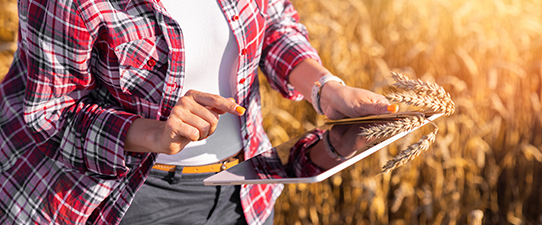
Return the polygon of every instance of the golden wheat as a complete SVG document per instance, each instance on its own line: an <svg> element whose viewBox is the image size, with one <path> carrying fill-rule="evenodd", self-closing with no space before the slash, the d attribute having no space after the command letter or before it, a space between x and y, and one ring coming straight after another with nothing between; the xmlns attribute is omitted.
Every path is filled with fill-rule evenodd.
<svg viewBox="0 0 542 225"><path fill-rule="evenodd" d="M405 75L404 74L392 71L392 77L396 82L392 85L401 90L408 91L412 91L420 95L425 96L430 96L435 98L444 99L444 98L449 99L450 95L444 89L444 88L436 84L424 82L420 79L414 80Z"/></svg>
<svg viewBox="0 0 542 225"><path fill-rule="evenodd" d="M399 93L391 93L386 96L393 102L400 102L419 107L432 109L436 112L441 112L448 116L452 114L455 110L455 104L451 99L450 94L445 91L444 88L436 84L424 82L419 79L415 80L411 79L407 76L396 72L392 72L392 78L397 82L392 85L398 89L405 92Z"/></svg>
<svg viewBox="0 0 542 225"><path fill-rule="evenodd" d="M395 135L399 133L409 131L423 125L426 119L423 115L417 116L407 117L394 122L391 122L384 124L369 127L361 129L360 135L366 136L368 140L369 139L391 136Z"/></svg>
<svg viewBox="0 0 542 225"><path fill-rule="evenodd" d="M420 95L412 91L407 91L399 93L390 93L385 96L392 102L398 102L407 104L422 108L431 109L435 112L441 112L446 114L444 115L451 115L454 110L454 102L447 100L443 100L427 95Z"/></svg>
<svg viewBox="0 0 542 225"><path fill-rule="evenodd" d="M408 148L404 150L398 155L393 159L388 161L383 167L383 173L389 172L398 167L403 165L407 162L412 160L418 156L422 151L426 151L433 142L435 141L436 135L438 131L438 127L435 127L435 130L427 135L423 136L420 141L414 144L409 146Z"/></svg>
<svg viewBox="0 0 542 225"><path fill-rule="evenodd" d="M376 176L388 158L415 141L417 133L409 135L389 146L388 151L381 151L326 181L316 184L287 185L276 206L276 224L465 224L482 219L484 224L537 224L541 222L542 195L537 187L542 186L542 150L542 81L540 36L542 28L542 5L537 1L507 1L501 0L459 1L429 0L413 1L293 0L303 22L308 28L311 41L322 57L322 63L349 84L382 93L389 92L389 71L397 71L414 78L441 84L453 98L455 113L434 122L440 127L433 149L418 157L424 158L404 165L392 173ZM309 103L284 103L274 92L263 92L266 97L263 111L270 111L276 107L289 111L306 129L323 121L311 111ZM299 135L302 130L291 129L289 123L277 123L277 119L265 116L264 123L267 129L283 125L291 137ZM282 137L270 136L277 145ZM471 217L472 212L476 212L476 220ZM533 146L525 149L519 146Z"/></svg>
<svg viewBox="0 0 542 225"><path fill-rule="evenodd" d="M388 99L393 102L403 103L419 107L432 109L435 113L443 113L450 116L455 110L455 105L451 99L449 94L440 86L436 84L427 83L420 80L412 80L407 76L396 72L392 72L392 77L397 82L393 85L402 92L396 93L391 93L387 94ZM393 135L422 126L427 119L423 116L413 116L385 124L372 126L373 127L363 128L360 134L367 136L368 139ZM423 137L419 142L409 146L393 159L388 161L383 167L383 172L388 172L400 166L413 159L428 148L434 141L438 127L434 122L430 121L436 129L433 132Z"/></svg>

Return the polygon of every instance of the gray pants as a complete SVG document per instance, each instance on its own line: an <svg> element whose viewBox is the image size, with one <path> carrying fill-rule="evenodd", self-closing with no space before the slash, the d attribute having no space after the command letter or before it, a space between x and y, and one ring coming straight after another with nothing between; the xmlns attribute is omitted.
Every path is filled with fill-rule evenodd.
<svg viewBox="0 0 542 225"><path fill-rule="evenodd" d="M203 186L203 180L215 173L197 174L181 174L182 168L178 167L176 172L167 172L153 169L145 183L137 193L130 207L120 223L121 225L150 224L177 224L181 225L185 224L192 225L203 224L207 225L222 224L246 224L240 198L240 186ZM264 224L273 225L273 212Z"/></svg>

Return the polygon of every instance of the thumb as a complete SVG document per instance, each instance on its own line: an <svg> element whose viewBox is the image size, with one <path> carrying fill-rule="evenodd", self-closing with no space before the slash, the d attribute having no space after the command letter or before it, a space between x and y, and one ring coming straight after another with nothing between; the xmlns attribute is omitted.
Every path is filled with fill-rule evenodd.
<svg viewBox="0 0 542 225"><path fill-rule="evenodd" d="M395 104L379 103L374 103L370 104L364 104L356 110L359 117L360 116L374 115L381 114L385 114L394 113L398 112L399 108L399 106Z"/></svg>

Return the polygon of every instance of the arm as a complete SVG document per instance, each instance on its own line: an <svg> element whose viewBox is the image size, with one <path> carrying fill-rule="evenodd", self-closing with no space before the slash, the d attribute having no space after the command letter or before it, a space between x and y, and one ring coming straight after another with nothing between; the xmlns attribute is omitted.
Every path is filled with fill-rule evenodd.
<svg viewBox="0 0 542 225"><path fill-rule="evenodd" d="M362 89L345 86L336 81L328 81L322 88L320 102L323 111L328 118L333 119L338 119L348 117L356 117L373 114L380 114L394 112L398 109L390 106L389 102L384 96ZM296 66L289 76L289 80L296 90L302 93L309 102L312 102L311 95L312 88L317 80L323 76L331 73L319 63L311 59L306 59Z"/></svg>
<svg viewBox="0 0 542 225"><path fill-rule="evenodd" d="M190 90L177 103L172 110L169 118L165 121L161 121L146 119L136 119L129 128L127 134L124 147L126 151L137 152L150 152L170 154L175 154L179 152L190 142L204 139L211 135L216 129L218 123L219 115L225 113L229 113L240 116L244 113L245 109L229 99L217 95Z"/></svg>
<svg viewBox="0 0 542 225"><path fill-rule="evenodd" d="M308 34L304 26L299 23L299 16L289 1L285 0L270 0L267 15L267 22L268 26L265 33L264 43L260 67L269 80L270 85L285 97L295 100L300 100L304 97L310 102L311 91L315 81L330 72L320 64L320 59L316 51L310 44L308 40ZM332 119L337 119L345 117L355 117L371 114L390 113L387 109L389 102L382 96L366 90L342 86L338 82L330 81L322 87L321 105L325 115Z"/></svg>
<svg viewBox="0 0 542 225"><path fill-rule="evenodd" d="M50 157L70 168L91 176L114 179L124 175L129 171L127 166L137 164L139 159L147 158L147 154L129 154L135 157L128 157L127 152L158 152L171 153L180 151L189 141L198 140L212 134L219 114L227 112L239 114L237 104L221 97L208 97L199 98L199 94L192 92L179 100L168 121L152 121L128 112L119 106L119 101L130 102L130 99L113 99L111 91L121 91L101 83L94 67L97 54L105 54L98 49L96 42L105 45L103 40L97 41L99 21L85 21L75 5L56 4L56 1L33 1L28 10L28 19L22 35L28 62L28 79L26 85L24 116L26 125L38 148ZM117 63L114 59L107 62L112 74L116 73ZM169 137L173 143L166 143L167 139L161 139L157 137Z"/></svg>
<svg viewBox="0 0 542 225"><path fill-rule="evenodd" d="M266 15L266 20L267 26L264 39L260 64L261 71L266 75L271 87L281 93L283 97L294 100L302 100L303 96L288 81L288 77L292 71L298 64L307 59L312 59L319 62L320 60L317 52L310 44L308 40L308 34L305 27L299 23L299 17L296 11L288 0L270 0Z"/></svg>

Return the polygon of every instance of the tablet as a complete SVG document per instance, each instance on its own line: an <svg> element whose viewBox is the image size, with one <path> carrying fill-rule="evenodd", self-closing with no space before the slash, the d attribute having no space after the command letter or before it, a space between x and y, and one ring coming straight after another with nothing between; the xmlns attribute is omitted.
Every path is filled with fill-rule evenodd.
<svg viewBox="0 0 542 225"><path fill-rule="evenodd" d="M363 159L426 124L442 116L442 113L405 112L401 113L370 116L331 121L327 121L324 125L316 128L230 168L211 176L204 180L204 185L230 185L253 184L282 183L313 183L322 181ZM412 116L414 115L424 115L428 120L424 123L410 130L393 135L376 139L370 139L360 134L362 129Z"/></svg>

